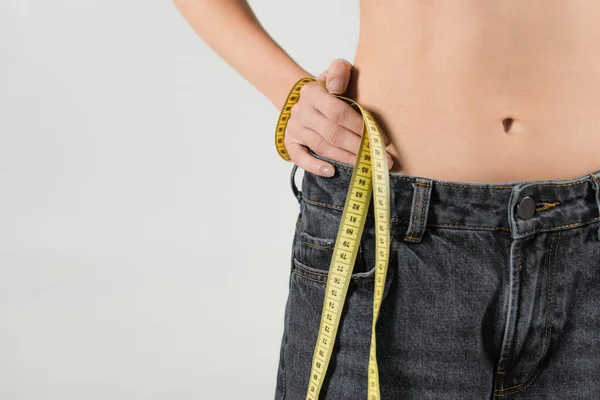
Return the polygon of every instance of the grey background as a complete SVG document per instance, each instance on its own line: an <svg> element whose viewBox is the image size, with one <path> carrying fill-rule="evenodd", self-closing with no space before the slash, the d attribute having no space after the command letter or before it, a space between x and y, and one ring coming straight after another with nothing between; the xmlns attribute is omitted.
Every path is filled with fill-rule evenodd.
<svg viewBox="0 0 600 400"><path fill-rule="evenodd" d="M287 290L291 244L298 205L288 184L292 163L281 160L274 147L274 130L279 110L206 46L187 24L170 1L114 0L0 0L0 400L34 399L267 399L273 396ZM316 76L337 56L353 60L358 34L358 1L251 1L251 5L266 28L296 61ZM300 186L303 171L299 168L296 179Z"/></svg>

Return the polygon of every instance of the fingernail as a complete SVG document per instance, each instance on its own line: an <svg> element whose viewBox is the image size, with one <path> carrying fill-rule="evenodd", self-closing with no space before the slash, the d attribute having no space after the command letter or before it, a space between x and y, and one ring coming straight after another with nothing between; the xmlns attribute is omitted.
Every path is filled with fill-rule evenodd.
<svg viewBox="0 0 600 400"><path fill-rule="evenodd" d="M334 175L334 172L331 167L327 166L321 166L321 168L320 168L322 173L327 176L331 176L330 177Z"/></svg>
<svg viewBox="0 0 600 400"><path fill-rule="evenodd" d="M335 78L331 80L327 86L328 90L332 93L341 94L343 90L343 83L340 79L336 78Z"/></svg>

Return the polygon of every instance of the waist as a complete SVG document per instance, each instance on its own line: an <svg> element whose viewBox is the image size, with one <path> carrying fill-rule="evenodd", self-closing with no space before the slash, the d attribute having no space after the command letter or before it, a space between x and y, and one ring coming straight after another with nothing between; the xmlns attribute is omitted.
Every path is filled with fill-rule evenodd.
<svg viewBox="0 0 600 400"><path fill-rule="evenodd" d="M600 169L570 179L517 181L500 184L450 181L391 172L389 176L390 206L391 223L409 225L409 231L421 232L427 227L437 227L505 232L515 239L539 232L566 229L591 223L597 223L600 219ZM302 199L310 204L343 210L354 167L319 155L309 149L310 154L335 166L334 177L322 177L306 171L302 181ZM374 220L374 210L372 201L369 206L367 217L372 225Z"/></svg>
<svg viewBox="0 0 600 400"><path fill-rule="evenodd" d="M443 71L427 74L418 65L385 74L379 69L384 67L357 60L356 71L351 80L347 94L373 113L382 128L391 140L388 150L394 160L393 172L457 181L497 183L522 180L572 178L600 168L600 80L589 78L587 87L582 83L568 82L568 78L562 78L562 83L525 83L519 90L501 89L503 80L490 78L487 73L474 74L468 80L444 75Z"/></svg>
<svg viewBox="0 0 600 400"><path fill-rule="evenodd" d="M518 2L470 3L464 7L443 3L438 4L384 1L376 7L368 2L362 3L360 33L352 75L347 94L373 113L392 140L388 150L396 160L392 171L447 180L496 183L532 179L567 179L600 168L600 57L590 50L600 37L600 28L596 22L600 7L594 2L571 3L543 4Z"/></svg>

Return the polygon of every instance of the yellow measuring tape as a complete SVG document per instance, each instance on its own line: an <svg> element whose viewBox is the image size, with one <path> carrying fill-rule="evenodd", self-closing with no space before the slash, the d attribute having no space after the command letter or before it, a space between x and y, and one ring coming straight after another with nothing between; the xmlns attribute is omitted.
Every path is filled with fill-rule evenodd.
<svg viewBox="0 0 600 400"><path fill-rule="evenodd" d="M376 271L372 331L368 372L368 400L380 400L379 377L376 356L376 340L375 329L383 294L389 257L390 237L390 206L388 164L382 134L372 114L353 100L336 94L331 94L349 104L362 114L364 124L361 143L349 186L337 235L328 274L319 331L313 357L306 400L318 400L319 395L331 356L351 276L363 232L372 193L375 201L374 206L376 229ZM305 77L297 82L290 92L280 114L276 130L275 141L277 151L284 160L292 161L284 146L284 136L293 105L299 101L301 87L309 82L318 81L327 91L325 83L312 77Z"/></svg>

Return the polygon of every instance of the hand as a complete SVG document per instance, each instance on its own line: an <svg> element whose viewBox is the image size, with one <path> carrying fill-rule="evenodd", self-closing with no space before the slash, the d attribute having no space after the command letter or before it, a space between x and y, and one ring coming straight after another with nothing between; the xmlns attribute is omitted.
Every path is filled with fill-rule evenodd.
<svg viewBox="0 0 600 400"><path fill-rule="evenodd" d="M343 94L347 89L353 65L343 59L335 59L326 70L317 77L320 81L326 80L327 91L317 82L311 82L300 88L300 100L293 105L284 140L285 147L293 162L305 170L321 176L332 176L334 172L334 166L310 155L308 148L321 156L352 165L355 165L361 142L364 122L361 114L345 102L328 93ZM383 133L383 139L386 146L390 143L389 138ZM387 154L389 168L393 163L391 156Z"/></svg>

